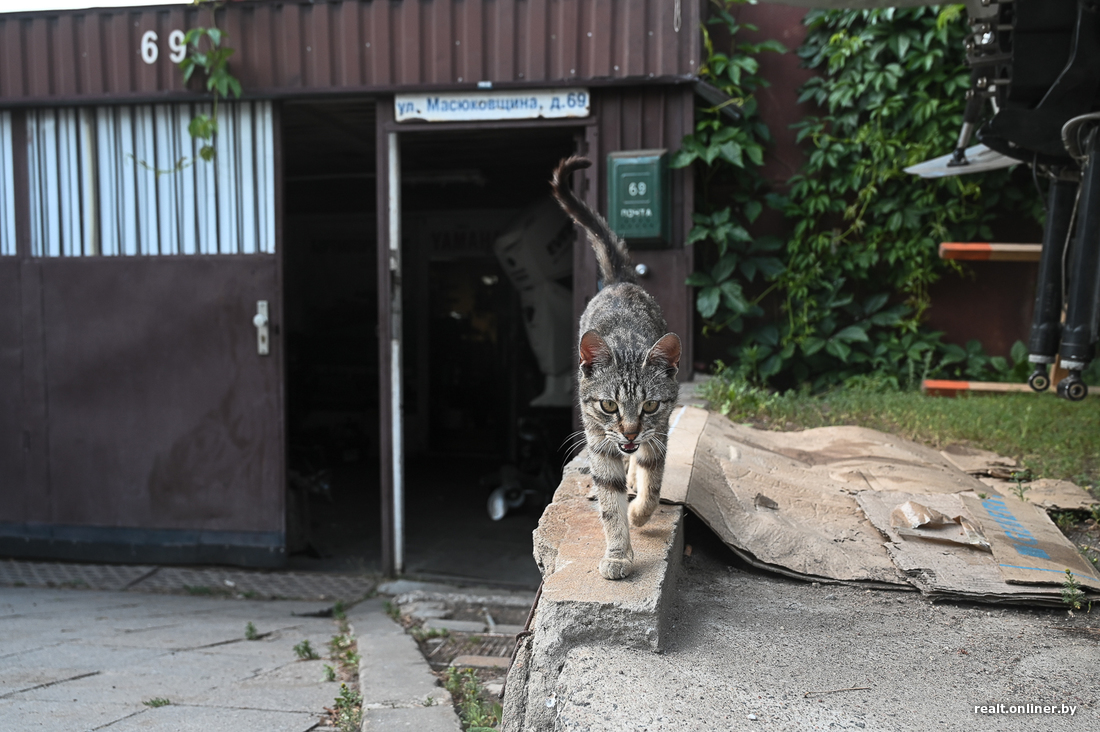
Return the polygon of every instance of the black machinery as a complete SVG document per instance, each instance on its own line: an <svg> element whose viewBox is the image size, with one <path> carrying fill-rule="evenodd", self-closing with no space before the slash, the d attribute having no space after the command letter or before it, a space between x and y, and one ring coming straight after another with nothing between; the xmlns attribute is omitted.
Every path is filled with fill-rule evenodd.
<svg viewBox="0 0 1100 732"><path fill-rule="evenodd" d="M1028 382L1038 392L1050 388L1049 366L1058 360L1069 373L1056 387L1059 395L1075 402L1089 394L1080 374L1095 357L1100 319L1100 87L1100 0L967 0L970 29L965 45L972 76L962 128L954 153L906 169L925 178L979 172L1022 161L1050 182L1035 305L1029 340L1029 360L1035 367ZM823 7L842 7L853 4L844 0L810 0L805 4ZM967 148L974 133L983 145ZM934 4L910 0L900 5ZM862 2L859 6L896 4Z"/></svg>

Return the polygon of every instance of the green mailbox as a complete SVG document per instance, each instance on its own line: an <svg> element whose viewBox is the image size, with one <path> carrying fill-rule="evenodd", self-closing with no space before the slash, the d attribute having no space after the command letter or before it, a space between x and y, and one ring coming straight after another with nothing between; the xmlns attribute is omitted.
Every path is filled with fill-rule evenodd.
<svg viewBox="0 0 1100 732"><path fill-rule="evenodd" d="M608 184L609 226L633 247L666 247L671 244L670 229L670 199L667 149L614 152L608 155Z"/></svg>

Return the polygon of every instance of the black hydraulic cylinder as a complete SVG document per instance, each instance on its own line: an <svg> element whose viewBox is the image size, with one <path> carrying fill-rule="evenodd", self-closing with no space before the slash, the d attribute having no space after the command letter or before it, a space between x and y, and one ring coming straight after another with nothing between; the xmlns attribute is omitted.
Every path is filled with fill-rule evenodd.
<svg viewBox="0 0 1100 732"><path fill-rule="evenodd" d="M1048 196L1048 208L1038 275L1037 290L1029 341L1029 360L1033 363L1053 363L1058 350L1061 331L1061 322L1064 254L1070 227L1072 223L1074 201L1078 187L1077 181L1054 179L1051 183Z"/></svg>
<svg viewBox="0 0 1100 732"><path fill-rule="evenodd" d="M1093 130L1087 145L1087 162L1083 171L1078 209L1075 243L1071 252L1065 323L1059 352L1063 365L1071 371L1079 371L1085 368L1094 356L1095 346L1093 322L1097 308L1097 278L1100 265L1100 130Z"/></svg>

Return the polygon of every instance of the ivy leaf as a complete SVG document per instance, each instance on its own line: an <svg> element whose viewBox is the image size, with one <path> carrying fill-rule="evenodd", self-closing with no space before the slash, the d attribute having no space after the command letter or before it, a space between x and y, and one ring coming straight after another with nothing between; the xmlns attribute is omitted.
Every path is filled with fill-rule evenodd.
<svg viewBox="0 0 1100 732"><path fill-rule="evenodd" d="M852 325L845 328L835 334L834 338L840 341L854 342L867 342L869 339L865 330L856 325Z"/></svg>
<svg viewBox="0 0 1100 732"><path fill-rule="evenodd" d="M689 275L685 283L686 285L694 287L708 287L716 284L710 274L702 272L695 272Z"/></svg>
<svg viewBox="0 0 1100 732"><path fill-rule="evenodd" d="M715 313L720 303L721 293L718 287L710 286L699 291L696 302L697 309L701 316L708 318L712 317Z"/></svg>
<svg viewBox="0 0 1100 732"><path fill-rule="evenodd" d="M764 277L768 279L774 278L786 270L786 265L778 259L773 257L758 257L753 260L756 266Z"/></svg>
<svg viewBox="0 0 1100 732"><path fill-rule="evenodd" d="M802 341L801 345L804 355L811 356L820 351L826 345L826 341L824 339L816 337L808 337Z"/></svg>
<svg viewBox="0 0 1100 732"><path fill-rule="evenodd" d="M846 363L851 353L851 348L841 341L834 339L829 339L826 343L825 350L830 354L837 358Z"/></svg>
<svg viewBox="0 0 1100 732"><path fill-rule="evenodd" d="M734 142L730 141L722 144L719 147L720 154L726 161L738 167L743 167L742 152L741 146Z"/></svg>
<svg viewBox="0 0 1100 732"><path fill-rule="evenodd" d="M742 272L751 283L753 281L757 272L757 266L754 259L749 259L742 263L740 268Z"/></svg>
<svg viewBox="0 0 1100 732"><path fill-rule="evenodd" d="M889 298L889 293L879 293L881 294L874 295L866 299L863 306L864 312L868 314L871 314L875 313L885 305Z"/></svg>
<svg viewBox="0 0 1100 732"><path fill-rule="evenodd" d="M739 258L737 254L733 252L728 252L720 258L718 262L712 269L711 275L715 283L720 283L728 279L737 266Z"/></svg>
<svg viewBox="0 0 1100 732"><path fill-rule="evenodd" d="M750 223L754 222L761 212L763 208L763 204L757 200L750 200L745 203L742 210L746 218Z"/></svg>
<svg viewBox="0 0 1100 732"><path fill-rule="evenodd" d="M722 303L728 308L738 315L742 315L746 313L749 307L743 296L742 288L735 282L727 280L721 284L719 288L722 296Z"/></svg>

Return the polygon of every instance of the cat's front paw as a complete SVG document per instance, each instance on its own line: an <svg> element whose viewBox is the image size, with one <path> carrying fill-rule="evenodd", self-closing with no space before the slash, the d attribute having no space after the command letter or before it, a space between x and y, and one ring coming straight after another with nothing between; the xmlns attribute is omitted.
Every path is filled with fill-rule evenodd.
<svg viewBox="0 0 1100 732"><path fill-rule="evenodd" d="M616 580L628 577L632 571L632 560L627 558L621 558L603 557L599 564L599 572L605 578L611 580Z"/></svg>

